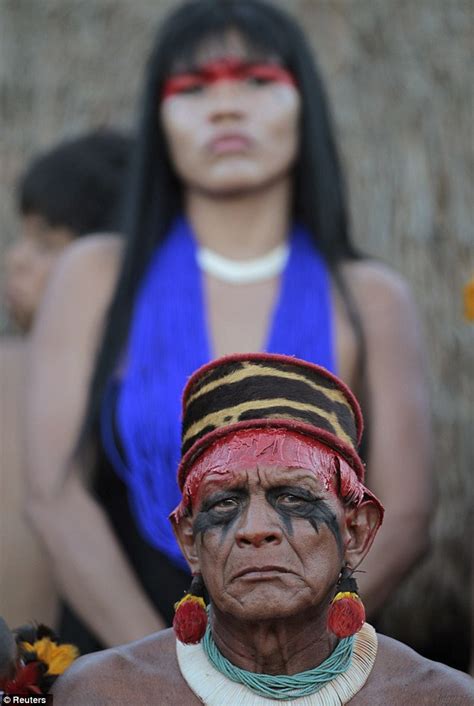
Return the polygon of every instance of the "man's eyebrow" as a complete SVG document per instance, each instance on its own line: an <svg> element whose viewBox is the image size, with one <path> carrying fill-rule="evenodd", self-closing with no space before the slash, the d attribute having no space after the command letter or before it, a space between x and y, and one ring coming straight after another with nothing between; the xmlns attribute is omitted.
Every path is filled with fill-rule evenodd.
<svg viewBox="0 0 474 706"><path fill-rule="evenodd" d="M201 485L201 492L208 494L216 491L225 490L232 488L244 488L247 484L247 478L241 476L237 477L231 473L223 475L219 474L213 478L203 478Z"/></svg>
<svg viewBox="0 0 474 706"><path fill-rule="evenodd" d="M304 485L300 484L296 485L290 484L277 484L268 489L265 493L271 495L281 493L285 493L290 494L299 495L308 499L322 499L317 489L305 487Z"/></svg>
<svg viewBox="0 0 474 706"><path fill-rule="evenodd" d="M272 477L272 482L279 485L296 487L298 483L306 486L313 491L314 490L323 490L323 485L320 478L312 471L304 471L300 472L296 471L277 472Z"/></svg>

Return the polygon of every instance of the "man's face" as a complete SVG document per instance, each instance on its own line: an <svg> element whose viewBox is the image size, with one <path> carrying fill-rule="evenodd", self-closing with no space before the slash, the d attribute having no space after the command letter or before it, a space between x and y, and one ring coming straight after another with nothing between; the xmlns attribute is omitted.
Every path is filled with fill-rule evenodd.
<svg viewBox="0 0 474 706"><path fill-rule="evenodd" d="M8 248L5 258L5 297L9 313L12 319L22 331L28 331L31 327L37 310L40 304L54 266L64 248L74 240L76 234L66 226L52 226L39 214L30 214L22 217L21 227L19 238Z"/></svg>
<svg viewBox="0 0 474 706"><path fill-rule="evenodd" d="M312 610L319 611L329 603L343 562L344 546L347 539L344 532L344 509L333 488L324 483L313 471L293 468L260 466L257 462L253 466L224 475L209 473L202 481L194 504L192 522L195 546L201 571L214 606L220 611L241 619L252 620L282 618Z"/></svg>

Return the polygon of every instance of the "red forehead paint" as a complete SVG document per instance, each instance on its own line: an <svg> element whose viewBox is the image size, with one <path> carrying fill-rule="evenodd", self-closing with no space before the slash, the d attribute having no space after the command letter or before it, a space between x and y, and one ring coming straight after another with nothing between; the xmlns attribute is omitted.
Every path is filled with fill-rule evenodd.
<svg viewBox="0 0 474 706"><path fill-rule="evenodd" d="M283 429L246 429L232 432L218 439L200 455L187 474L183 489L183 499L173 513L175 521L179 520L196 499L202 480L209 474L225 477L239 471L261 466L308 470L314 472L322 481L326 490L331 490L343 500L357 505L363 500L365 489L354 471L344 459L319 441L303 435Z"/></svg>
<svg viewBox="0 0 474 706"><path fill-rule="evenodd" d="M239 59L223 58L206 64L195 71L181 73L170 77L165 81L162 92L162 100L175 95L210 85L222 80L233 81L244 81L250 79L281 83L289 85L297 85L293 76L287 69L277 64L269 63L248 63Z"/></svg>

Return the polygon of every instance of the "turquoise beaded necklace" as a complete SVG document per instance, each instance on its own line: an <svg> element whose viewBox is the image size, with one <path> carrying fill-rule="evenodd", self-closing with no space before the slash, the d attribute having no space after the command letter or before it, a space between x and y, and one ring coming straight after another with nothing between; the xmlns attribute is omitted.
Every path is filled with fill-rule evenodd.
<svg viewBox="0 0 474 706"><path fill-rule="evenodd" d="M354 643L354 636L346 637L340 641L330 656L318 666L312 669L292 675L278 675L258 674L240 668L234 665L222 655L213 639L209 623L202 642L202 647L207 657L217 670L231 680L242 684L255 693L278 700L288 700L310 695L318 691L326 684L347 670L351 662Z"/></svg>

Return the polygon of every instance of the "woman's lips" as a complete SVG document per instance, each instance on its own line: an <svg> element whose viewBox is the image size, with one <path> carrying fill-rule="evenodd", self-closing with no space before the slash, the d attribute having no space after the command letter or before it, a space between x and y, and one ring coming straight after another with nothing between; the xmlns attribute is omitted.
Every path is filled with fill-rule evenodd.
<svg viewBox="0 0 474 706"><path fill-rule="evenodd" d="M213 138L209 143L209 149L214 155L231 154L238 154L249 150L252 143L251 139L244 135L235 133L234 135L229 133Z"/></svg>

